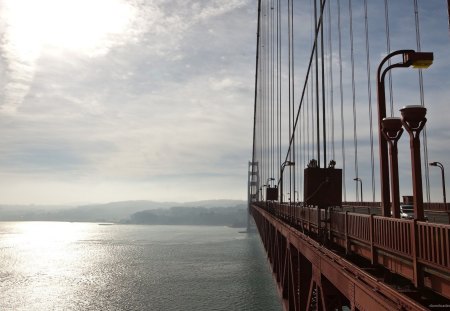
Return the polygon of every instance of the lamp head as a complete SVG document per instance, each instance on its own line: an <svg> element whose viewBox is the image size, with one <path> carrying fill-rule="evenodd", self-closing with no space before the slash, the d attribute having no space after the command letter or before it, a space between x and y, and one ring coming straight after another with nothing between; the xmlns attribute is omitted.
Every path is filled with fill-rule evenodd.
<svg viewBox="0 0 450 311"><path fill-rule="evenodd" d="M411 105L403 107L400 111L402 116L403 121L407 123L411 129L417 129L422 123L426 121L425 115L426 115L427 110L425 107L418 105Z"/></svg>
<svg viewBox="0 0 450 311"><path fill-rule="evenodd" d="M409 52L404 54L403 57L403 61L404 63L414 67L415 68L420 68L424 69L429 67L432 65L434 58L434 54L431 52L417 52L413 51L415 52Z"/></svg>
<svg viewBox="0 0 450 311"><path fill-rule="evenodd" d="M381 123L383 133L386 135L389 140L394 140L399 138L403 131L403 125L401 121L401 118L397 117L387 117L382 120Z"/></svg>

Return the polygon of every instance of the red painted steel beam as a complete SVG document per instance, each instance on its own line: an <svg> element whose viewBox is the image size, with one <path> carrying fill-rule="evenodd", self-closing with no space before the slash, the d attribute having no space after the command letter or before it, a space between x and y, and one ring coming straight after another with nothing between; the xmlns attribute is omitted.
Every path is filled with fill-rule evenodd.
<svg viewBox="0 0 450 311"><path fill-rule="evenodd" d="M309 261L319 268L320 274L325 277L351 302L352 306L362 309L371 310L391 310L401 307L408 310L427 310L425 308L406 296L401 294L364 271L326 248L302 233L283 222L264 210L254 205L252 205L253 213L257 227L261 226L261 218L275 228L276 234L284 236L286 243L286 247L290 245ZM289 310L286 303L285 310Z"/></svg>

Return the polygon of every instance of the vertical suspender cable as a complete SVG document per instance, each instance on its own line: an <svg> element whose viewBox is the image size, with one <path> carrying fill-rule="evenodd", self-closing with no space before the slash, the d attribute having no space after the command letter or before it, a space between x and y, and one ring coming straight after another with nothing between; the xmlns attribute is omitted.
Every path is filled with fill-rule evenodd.
<svg viewBox="0 0 450 311"><path fill-rule="evenodd" d="M265 159L267 146L266 143L266 113L265 109L266 97L266 73L265 69L266 63L266 23L265 4L263 10L264 14L264 18L262 26L263 33L262 34L262 57L261 62L262 78L261 76L262 84L262 109L261 107L262 115L262 138L263 142L262 147L263 156L262 157L262 161L264 158L264 162L262 164L263 168L262 173L262 180L265 180L266 167L266 163Z"/></svg>
<svg viewBox="0 0 450 311"><path fill-rule="evenodd" d="M270 177L273 178L275 173L275 128L274 130L275 122L274 106L275 102L275 66L274 55L275 57L274 48L274 11L273 0L271 0L271 159L272 157L271 166L272 164Z"/></svg>
<svg viewBox="0 0 450 311"><path fill-rule="evenodd" d="M346 196L346 170L345 147L345 129L344 118L343 87L342 52L342 45L341 24L340 1L341 0L337 0L338 12L338 34L339 56L340 90L340 105L341 111L340 115L341 119L341 130L342 144L341 148L342 156L342 168L343 192L344 202L347 201Z"/></svg>
<svg viewBox="0 0 450 311"><path fill-rule="evenodd" d="M325 107L326 103L325 98L325 79L324 46L324 34L323 27L320 28L321 34L321 74L322 96L322 120L323 154L323 159L324 157L323 166L325 169L327 161L326 152L327 147L326 144L326 111ZM323 6L323 0L321 0L321 6Z"/></svg>
<svg viewBox="0 0 450 311"><path fill-rule="evenodd" d="M272 5L270 0L268 2L268 33L268 61L267 59L268 67L268 108L269 106L268 113L268 120L269 124L268 128L269 144L270 168L269 172L268 177L272 176L273 167L272 146L272 138L273 134L272 121L273 112L272 114L272 97L273 93L272 90L273 84L272 77L273 79L272 72L272 23L270 6Z"/></svg>
<svg viewBox="0 0 450 311"><path fill-rule="evenodd" d="M292 135L291 126L292 126L291 121L291 115L292 93L292 66L291 62L292 54L291 30L292 32L291 25L291 4L292 0L288 0L288 68L289 98L288 102L289 106L288 119L289 117L289 133L288 142ZM292 188L292 166L289 166L289 202L291 202ZM289 161L292 161L292 154L290 151L289 156Z"/></svg>
<svg viewBox="0 0 450 311"><path fill-rule="evenodd" d="M430 202L430 183L429 176L428 155L427 136L426 125L422 133L423 137L423 141L424 167L425 174L426 190L427 202ZM417 51L421 51L420 27L419 18L418 0L413 0L414 2L415 23ZM424 106L424 97L423 78L422 69L419 69L419 78L420 98L420 102L421 106Z"/></svg>
<svg viewBox="0 0 450 311"><path fill-rule="evenodd" d="M335 154L335 150L334 119L334 92L333 69L333 59L332 36L332 28L331 17L332 19L331 10L331 2L328 5L328 34L329 56L329 67L330 73L329 71L330 83L330 98L331 122L331 143L332 155L332 159L336 159Z"/></svg>
<svg viewBox="0 0 450 311"><path fill-rule="evenodd" d="M353 118L353 126L354 148L354 160L355 176L358 177L358 150L357 141L356 116L357 118L356 109L355 86L354 60L354 54L353 31L353 21L352 6L352 2L353 1L349 0L349 8L350 30L350 36L351 60L352 92L352 96ZM358 189L358 183L355 183L356 187L356 194L357 200L359 196Z"/></svg>
<svg viewBox="0 0 450 311"><path fill-rule="evenodd" d="M276 111L277 125L276 135L277 145L277 170L276 168L277 176L278 181L280 177L278 167L280 166L281 156L281 148L280 144L279 133L281 132L280 127L280 106L279 108L280 102L280 89L281 85L280 80L280 65L279 61L280 57L280 39L279 16L279 6L280 0L276 0L277 2L276 19L277 27L276 25L277 32L276 38L277 44L276 54L277 62L276 60L277 82L277 101L276 99L277 107Z"/></svg>
<svg viewBox="0 0 450 311"><path fill-rule="evenodd" d="M295 115L294 111L295 105L295 80L294 51L294 11L293 0L290 3L291 7L290 12L291 16L290 21L291 19L291 28L290 32L291 36L291 50L292 84L292 89L291 87L292 95L292 125L294 125L295 119ZM294 161L296 161L295 138L296 137L295 132L295 128L292 129L292 135L294 138L292 141L293 146L292 147L292 157ZM293 167L291 166L294 171L293 181L292 179L291 183L293 183L291 190L291 196L293 195L294 197L293 201L295 202L295 191L296 181L295 166Z"/></svg>
<svg viewBox="0 0 450 311"><path fill-rule="evenodd" d="M313 159L315 157L316 145L316 139L314 121L315 117L314 112L314 102L315 104L314 95L314 86L315 88L314 79L314 71L311 72L310 89L310 102L311 108L310 106L311 117L310 121L311 121L309 128L311 128L311 155L309 156L309 160ZM314 23L315 17L314 19L315 14L312 11L310 15L311 17L311 27L315 32L316 26ZM314 2L317 0L311 0L310 3L310 7L311 11L315 10L314 9ZM311 44L314 44L314 39L313 37L314 33L312 33L311 40Z"/></svg>
<svg viewBox="0 0 450 311"><path fill-rule="evenodd" d="M366 54L367 76L368 105L369 107L369 123L370 137L371 159L370 157L371 165L371 171L372 193L372 201L375 202L375 183L374 160L374 148L373 131L372 108L371 84L370 78L371 76L370 53L369 37L368 20L368 15L367 0L364 0L364 5L365 27L365 32Z"/></svg>
<svg viewBox="0 0 450 311"><path fill-rule="evenodd" d="M258 97L258 72L259 50L259 24L261 12L261 0L258 0L258 22L256 28L256 55L255 76L255 91L253 107L253 141L252 160L253 164L255 161L255 150L256 128L256 105ZM254 165L252 165L252 173L254 173Z"/></svg>
<svg viewBox="0 0 450 311"><path fill-rule="evenodd" d="M317 144L317 159L318 165L320 168L320 117L319 90L319 84L318 63L318 50L316 47L315 52L315 83L316 99L315 97L316 105L316 112ZM314 28L317 29L317 1L319 0L314 0Z"/></svg>
<svg viewBox="0 0 450 311"><path fill-rule="evenodd" d="M390 42L390 36L389 15L389 11L388 0L384 0L385 8L385 24L386 40L387 53L388 55L391 51ZM390 70L388 73L389 95L391 112L391 116L392 118L394 114L393 101L393 95L392 78L392 74ZM391 64L391 60L389 58L388 62L388 66L392 65Z"/></svg>
<svg viewBox="0 0 450 311"><path fill-rule="evenodd" d="M255 154L256 138L257 112L258 90L258 82L259 84L258 75L259 55L260 33L260 18L261 4L261 0L258 0L258 7L257 30L256 50L255 73L255 81L254 100L254 104L253 127L253 141L252 160L253 164L255 162ZM255 166L253 165L252 166L252 173L256 173L254 171Z"/></svg>
<svg viewBox="0 0 450 311"><path fill-rule="evenodd" d="M320 11L320 18L317 25L315 33L315 38L313 46L311 52L308 66L305 79L305 83L304 83L296 115L295 120L293 127L294 132L297 126L300 114L300 110L302 106L304 101L305 91L307 87L307 81L308 81L311 70L313 59L314 56L317 51L317 43L320 27L322 27L324 8L327 0L323 0ZM286 160L288 159L291 153L291 149L292 143L294 137L291 137L290 140L288 149L286 155Z"/></svg>
<svg viewBox="0 0 450 311"><path fill-rule="evenodd" d="M282 78L282 68L281 64L282 54L282 47L281 42L282 38L281 25L281 0L278 0L278 17L279 39L279 61L278 59L279 65L279 89L280 87L279 94L279 134L278 132L280 146L279 147L279 167L281 164L282 155L281 157L282 150L282 82L281 84Z"/></svg>

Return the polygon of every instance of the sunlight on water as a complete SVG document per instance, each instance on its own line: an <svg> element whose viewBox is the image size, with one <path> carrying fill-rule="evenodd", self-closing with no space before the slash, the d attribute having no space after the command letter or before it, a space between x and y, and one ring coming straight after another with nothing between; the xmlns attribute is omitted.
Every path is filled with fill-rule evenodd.
<svg viewBox="0 0 450 311"><path fill-rule="evenodd" d="M262 247L258 236L238 233L237 229L221 227L159 226L143 226L123 225L101 226L97 224L42 222L20 222L16 223L0 223L0 278L0 310L214 310L280 310L279 302Z"/></svg>

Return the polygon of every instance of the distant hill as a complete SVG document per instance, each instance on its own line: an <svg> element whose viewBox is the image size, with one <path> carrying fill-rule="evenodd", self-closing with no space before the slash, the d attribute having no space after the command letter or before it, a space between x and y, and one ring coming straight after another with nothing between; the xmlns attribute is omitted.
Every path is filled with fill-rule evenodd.
<svg viewBox="0 0 450 311"><path fill-rule="evenodd" d="M214 208L196 207L183 207L173 207L169 209L144 210L131 215L129 220L124 223L141 224L178 225L217 225L239 227L246 227L247 212L246 209L238 206L230 207L218 207Z"/></svg>
<svg viewBox="0 0 450 311"><path fill-rule="evenodd" d="M113 202L102 204L96 204L77 206L55 206L33 205L0 205L0 221L69 221L92 222L131 222L132 215L142 211L157 210L161 211L172 208L188 209L193 207L200 208L214 209L223 208L231 208L246 209L246 201L238 200L206 200L202 201L178 203L179 202L161 202L140 200L138 201L129 201Z"/></svg>

